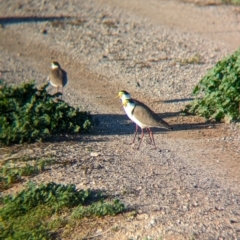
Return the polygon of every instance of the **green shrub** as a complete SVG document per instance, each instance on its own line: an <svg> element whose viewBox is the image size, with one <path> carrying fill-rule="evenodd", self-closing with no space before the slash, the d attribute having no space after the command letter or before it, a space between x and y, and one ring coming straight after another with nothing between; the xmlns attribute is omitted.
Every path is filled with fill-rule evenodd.
<svg viewBox="0 0 240 240"><path fill-rule="evenodd" d="M50 136L54 134L66 132L71 133L88 132L91 128L93 124L91 115L87 112L83 112L70 106L65 102L56 98L60 95L60 93L53 95L48 94L46 90L48 84L45 85L40 89L35 88L33 81L29 83L24 83L16 87L5 84L1 86L0 91L0 145L9 145L13 143L19 143L36 141Z"/></svg>
<svg viewBox="0 0 240 240"><path fill-rule="evenodd" d="M235 5L240 4L240 0L222 0L222 3L227 4L237 4Z"/></svg>
<svg viewBox="0 0 240 240"><path fill-rule="evenodd" d="M15 158L13 162L12 160L8 161L2 161L0 171L0 191L7 189L12 187L14 183L20 182L23 180L22 176L33 176L38 174L41 173L46 170L46 166L56 164L58 162L48 158L46 159L40 158L36 158L36 159L28 157L24 156L25 157ZM32 160L34 159L34 162L30 164L26 162ZM61 160L59 164L63 164L65 163Z"/></svg>
<svg viewBox="0 0 240 240"><path fill-rule="evenodd" d="M124 205L119 200L115 200L113 204L105 203L103 199L103 195L90 190L82 190L78 191L74 185L64 185L53 183L39 185L38 187L32 183L24 190L14 196L10 195L0 198L0 239L31 239L35 240L50 239L56 239L56 234L59 229L63 230L66 225L76 223L79 218L110 215L115 215L125 210Z"/></svg>
<svg viewBox="0 0 240 240"><path fill-rule="evenodd" d="M240 120L240 49L232 55L218 62L213 69L210 70L205 77L204 76L192 92L196 97L194 101L191 104L187 105L184 111L186 113L194 114L205 117L207 119L213 119L217 121L225 120L225 122L238 121Z"/></svg>
<svg viewBox="0 0 240 240"><path fill-rule="evenodd" d="M4 202L5 206L4 208L0 209L0 214L2 219L6 220L11 218L15 218L25 214L34 208L40 205L46 205L51 207L54 211L58 211L64 207L73 207L79 204L83 204L90 196L90 192L87 190L77 191L75 185L64 185L53 183L43 184L38 187L32 183L26 190L24 190L15 196L8 196L4 198Z"/></svg>
<svg viewBox="0 0 240 240"><path fill-rule="evenodd" d="M87 207L81 206L77 207L74 211L72 215L73 218L76 219L80 219L84 217L88 217L95 216L102 217L108 215L115 215L124 211L125 210L125 206L117 199L112 203L114 204L102 202L104 201L103 200L99 202L93 204Z"/></svg>

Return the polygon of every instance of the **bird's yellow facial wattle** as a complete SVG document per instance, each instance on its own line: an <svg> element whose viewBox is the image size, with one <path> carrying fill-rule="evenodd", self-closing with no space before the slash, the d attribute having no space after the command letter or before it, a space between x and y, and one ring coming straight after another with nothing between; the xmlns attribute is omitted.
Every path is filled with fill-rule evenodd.
<svg viewBox="0 0 240 240"><path fill-rule="evenodd" d="M122 106L126 107L129 101L127 100L129 99L125 99L122 104Z"/></svg>
<svg viewBox="0 0 240 240"><path fill-rule="evenodd" d="M116 98L122 98L123 93L120 91L117 96Z"/></svg>

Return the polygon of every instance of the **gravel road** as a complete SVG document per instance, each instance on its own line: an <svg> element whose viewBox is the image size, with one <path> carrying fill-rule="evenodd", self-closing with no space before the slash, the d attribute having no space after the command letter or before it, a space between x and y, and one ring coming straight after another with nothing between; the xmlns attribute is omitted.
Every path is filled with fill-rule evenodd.
<svg viewBox="0 0 240 240"><path fill-rule="evenodd" d="M177 1L152 0L112 1L107 0L39 1L10 1L2 0L0 4L0 55L0 76L11 84L33 79L40 85L45 82L49 71L51 61L56 59L68 73L69 82L63 98L73 106L80 106L91 113L102 122L91 135L66 136L51 142L18 146L14 148L14 155L51 156L57 160L70 161L70 165L52 166L50 170L31 179L36 182L74 183L79 188L90 188L103 190L119 198L130 208L136 209L136 216L118 218L92 232L85 238L108 239L192 239L240 239L240 210L239 169L240 165L239 132L239 124L221 124L207 123L202 118L190 116L180 116L179 112L192 98L192 89L216 62L233 52L240 44L240 8L229 6L196 5ZM120 89L128 90L133 97L142 101L148 105L173 127L172 132L154 128L157 150L152 150L147 137L138 152L131 142L135 126L126 116L116 96ZM78 239L80 233L75 232L64 239ZM24 183L7 191L13 192L22 187Z"/></svg>

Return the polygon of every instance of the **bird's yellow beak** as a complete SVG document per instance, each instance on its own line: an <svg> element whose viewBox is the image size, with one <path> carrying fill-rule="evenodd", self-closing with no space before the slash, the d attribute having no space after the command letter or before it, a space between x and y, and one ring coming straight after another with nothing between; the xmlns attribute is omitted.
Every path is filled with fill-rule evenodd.
<svg viewBox="0 0 240 240"><path fill-rule="evenodd" d="M117 98L121 98L121 93L117 93L119 94L115 97Z"/></svg>

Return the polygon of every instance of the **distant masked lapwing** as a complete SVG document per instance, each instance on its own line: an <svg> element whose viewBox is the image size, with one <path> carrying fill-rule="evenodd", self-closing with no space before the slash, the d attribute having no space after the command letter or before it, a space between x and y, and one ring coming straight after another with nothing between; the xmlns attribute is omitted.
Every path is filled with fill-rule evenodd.
<svg viewBox="0 0 240 240"><path fill-rule="evenodd" d="M68 79L66 71L63 70L58 62L53 61L51 65L51 70L48 78L50 82L50 83L53 87L57 88L57 93L59 90L60 87L63 96L63 89L68 83Z"/></svg>

